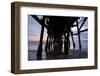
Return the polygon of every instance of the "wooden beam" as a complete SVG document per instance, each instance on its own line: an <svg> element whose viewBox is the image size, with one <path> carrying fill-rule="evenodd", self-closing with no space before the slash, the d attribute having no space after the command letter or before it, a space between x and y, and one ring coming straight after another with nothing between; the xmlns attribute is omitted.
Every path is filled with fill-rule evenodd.
<svg viewBox="0 0 100 76"><path fill-rule="evenodd" d="M80 33L87 31L89 30L87 29L83 29L85 30L81 30ZM73 35L78 35L78 33L74 33Z"/></svg>
<svg viewBox="0 0 100 76"><path fill-rule="evenodd" d="M82 27L83 26L87 19L88 18L84 18L84 19L79 29L80 31Z"/></svg>
<svg viewBox="0 0 100 76"><path fill-rule="evenodd" d="M41 26L42 24L42 23L40 19L36 16L35 15L31 15Z"/></svg>
<svg viewBox="0 0 100 76"><path fill-rule="evenodd" d="M71 30L71 36L73 44L73 49L75 49L75 44L73 36L73 32Z"/></svg>
<svg viewBox="0 0 100 76"><path fill-rule="evenodd" d="M42 26L41 29L40 39L37 52L37 60L41 60L42 58L42 52L43 48L42 50L43 43L43 39L44 31L44 26ZM41 25L44 25L44 19L45 21L44 17L43 17Z"/></svg>
<svg viewBox="0 0 100 76"><path fill-rule="evenodd" d="M31 15L40 25L45 27L46 28L48 27L45 25L45 21L43 26L42 24L42 20L40 20L37 16L33 15ZM43 16L44 18L45 20L45 16Z"/></svg>
<svg viewBox="0 0 100 76"><path fill-rule="evenodd" d="M79 46L80 51L82 49L80 36L80 31L78 23L78 20L76 21L78 34Z"/></svg>

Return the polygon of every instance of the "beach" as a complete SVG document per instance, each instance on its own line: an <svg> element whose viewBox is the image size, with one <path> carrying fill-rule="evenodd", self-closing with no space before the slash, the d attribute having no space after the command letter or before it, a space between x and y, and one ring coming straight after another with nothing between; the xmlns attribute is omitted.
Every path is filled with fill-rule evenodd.
<svg viewBox="0 0 100 76"><path fill-rule="evenodd" d="M75 59L84 58L88 58L88 44L87 40L83 40L81 41L82 45L82 50L79 50L78 41L76 41L76 48L74 49L72 49L72 44L69 51L69 55L66 55L62 54L58 56L55 57L53 56L46 57L44 48L46 43L44 40L43 44L43 48L42 55L42 60L46 60L59 59ZM36 60L37 60L37 57L36 56L38 47L39 41L29 41L28 48L28 59L29 61Z"/></svg>

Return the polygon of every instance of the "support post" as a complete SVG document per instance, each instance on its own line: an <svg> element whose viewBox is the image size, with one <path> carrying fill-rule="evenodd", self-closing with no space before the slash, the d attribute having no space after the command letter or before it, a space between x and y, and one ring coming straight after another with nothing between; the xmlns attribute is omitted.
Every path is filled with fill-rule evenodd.
<svg viewBox="0 0 100 76"><path fill-rule="evenodd" d="M37 52L37 60L41 60L42 58L42 50L43 40L44 28L44 19L45 21L44 17L42 21L41 31L39 44Z"/></svg>
<svg viewBox="0 0 100 76"><path fill-rule="evenodd" d="M67 55L68 55L69 45L69 34L67 32L67 37L65 33L64 38L65 36L64 45L64 54Z"/></svg>
<svg viewBox="0 0 100 76"><path fill-rule="evenodd" d="M82 49L80 36L80 30L78 24L78 20L76 21L77 27L78 36L79 44L79 49L81 50Z"/></svg>

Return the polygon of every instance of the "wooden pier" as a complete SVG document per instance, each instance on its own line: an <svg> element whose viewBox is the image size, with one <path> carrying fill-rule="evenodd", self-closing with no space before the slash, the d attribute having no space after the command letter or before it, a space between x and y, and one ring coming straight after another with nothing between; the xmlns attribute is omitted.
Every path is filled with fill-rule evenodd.
<svg viewBox="0 0 100 76"><path fill-rule="evenodd" d="M45 27L47 31L47 38L45 48L45 53L47 58L50 57L57 57L62 55L67 56L69 55L70 47L70 41L69 37L71 37L73 44L73 49L75 49L75 45L76 47L73 36L76 35L78 36L79 48L80 51L82 48L80 34L82 32L88 31L88 29L81 30L81 29L84 25L85 21L86 23L87 17L85 17L80 21L79 22L80 17L70 17L54 16L43 16L43 18L41 19L37 18L39 17L35 15L31 15L41 26L40 40L39 43L37 51L37 60L42 60L42 56L43 48L42 49L43 45L43 41L44 29ZM77 28L77 33L72 33L74 32L70 29L72 28L75 27ZM64 49L64 52L62 52L62 48ZM79 23L81 23L80 27L79 24ZM64 47L61 46L63 46L64 43Z"/></svg>

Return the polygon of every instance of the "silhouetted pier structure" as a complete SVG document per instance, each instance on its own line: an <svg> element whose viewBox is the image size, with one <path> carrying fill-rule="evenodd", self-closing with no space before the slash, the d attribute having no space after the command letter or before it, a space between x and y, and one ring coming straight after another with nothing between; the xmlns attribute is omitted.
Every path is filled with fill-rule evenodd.
<svg viewBox="0 0 100 76"><path fill-rule="evenodd" d="M69 55L70 41L69 37L71 36L71 37L73 44L73 49L75 48L75 44L73 36L76 35L78 36L79 46L80 51L82 48L81 42L80 33L83 32L87 31L88 29L81 30L81 29L86 21L87 19L87 17L85 17L79 22L78 19L79 21L80 17L70 17L54 16L44 16L40 19L37 17L39 16L31 15L41 26L40 40L39 43L37 51L37 60L41 60L42 59L43 43L44 28L46 28L47 32L47 38L45 48L46 57L54 56L52 57L54 57L62 55L62 54L66 56ZM74 32L70 29L74 27L77 27L77 33L72 33ZM81 24L79 28L79 23L80 23L81 21ZM62 47L64 50L65 51L62 51ZM63 46L64 43L64 48Z"/></svg>

